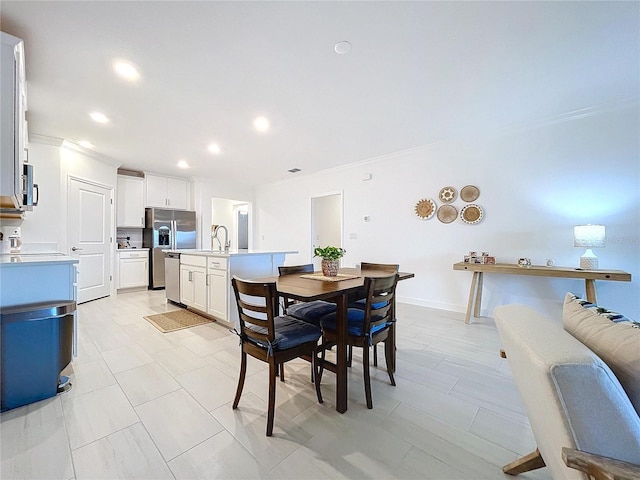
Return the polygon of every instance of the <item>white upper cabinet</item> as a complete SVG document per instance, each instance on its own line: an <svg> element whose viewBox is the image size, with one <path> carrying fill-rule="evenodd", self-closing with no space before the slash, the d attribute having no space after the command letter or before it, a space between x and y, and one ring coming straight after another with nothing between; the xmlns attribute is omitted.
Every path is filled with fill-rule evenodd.
<svg viewBox="0 0 640 480"><path fill-rule="evenodd" d="M189 209L189 182L185 179L167 177L145 173L146 185L146 207L157 207L177 209Z"/></svg>
<svg viewBox="0 0 640 480"><path fill-rule="evenodd" d="M118 175L117 192L117 227L144 228L145 205L144 202L144 178L122 175Z"/></svg>

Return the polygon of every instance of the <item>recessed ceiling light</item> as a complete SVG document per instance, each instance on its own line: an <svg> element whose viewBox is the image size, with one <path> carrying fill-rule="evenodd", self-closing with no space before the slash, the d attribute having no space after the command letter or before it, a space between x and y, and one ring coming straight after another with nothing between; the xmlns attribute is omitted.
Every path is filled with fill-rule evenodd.
<svg viewBox="0 0 640 480"><path fill-rule="evenodd" d="M217 154L221 153L221 150L218 144L213 143L209 145L208 146L207 148L209 152L213 154Z"/></svg>
<svg viewBox="0 0 640 480"><path fill-rule="evenodd" d="M102 113L100 112L91 112L90 116L95 122L100 123L108 123L109 121L108 117Z"/></svg>
<svg viewBox="0 0 640 480"><path fill-rule="evenodd" d="M90 141L84 140L82 140L78 142L79 145L85 148L93 148L94 146Z"/></svg>
<svg viewBox="0 0 640 480"><path fill-rule="evenodd" d="M180 168L185 169L189 168L189 167L188 163L184 160L180 160L177 165Z"/></svg>
<svg viewBox="0 0 640 480"><path fill-rule="evenodd" d="M337 42L334 46L334 51L339 54L345 54L349 52L351 50L352 46L350 42L346 41L339 41L341 42Z"/></svg>
<svg viewBox="0 0 640 480"><path fill-rule="evenodd" d="M258 131L263 132L267 131L270 127L270 123L268 119L263 116L261 116L254 119L254 126Z"/></svg>
<svg viewBox="0 0 640 480"><path fill-rule="evenodd" d="M113 67L116 73L123 78L129 81L136 81L140 78L140 74L137 68L132 64L126 61L122 60L115 60L113 63Z"/></svg>

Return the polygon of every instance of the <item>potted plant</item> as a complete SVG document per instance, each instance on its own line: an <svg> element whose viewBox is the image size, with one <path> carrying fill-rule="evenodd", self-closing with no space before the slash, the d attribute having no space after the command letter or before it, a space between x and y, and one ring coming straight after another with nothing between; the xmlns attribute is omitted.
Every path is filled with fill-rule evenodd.
<svg viewBox="0 0 640 480"><path fill-rule="evenodd" d="M347 251L343 248L331 246L325 247L316 247L314 250L314 257L321 257L322 259L321 266L323 275L329 277L337 276L340 263L340 258L342 258Z"/></svg>

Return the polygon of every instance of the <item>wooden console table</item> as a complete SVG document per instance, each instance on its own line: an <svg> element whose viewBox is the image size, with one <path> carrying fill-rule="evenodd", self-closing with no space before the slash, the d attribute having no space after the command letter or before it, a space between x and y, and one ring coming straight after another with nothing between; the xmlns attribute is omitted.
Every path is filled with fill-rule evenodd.
<svg viewBox="0 0 640 480"><path fill-rule="evenodd" d="M453 265L453 270L465 270L473 272L473 275L466 314L465 323L470 323L472 305L474 317L478 317L480 312L482 293L483 273L505 274L563 278L576 278L585 280L586 298L589 302L597 303L596 296L595 280L624 281L631 282L631 274L620 270L583 270L567 267L557 267L537 266L521 267L515 264L474 264L459 262Z"/></svg>

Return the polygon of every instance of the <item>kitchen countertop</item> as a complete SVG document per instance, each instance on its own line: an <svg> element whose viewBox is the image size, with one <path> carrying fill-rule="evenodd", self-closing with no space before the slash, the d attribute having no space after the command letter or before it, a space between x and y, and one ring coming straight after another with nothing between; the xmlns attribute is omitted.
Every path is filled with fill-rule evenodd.
<svg viewBox="0 0 640 480"><path fill-rule="evenodd" d="M172 250L162 250L166 253L178 253L183 254L204 256L223 257L234 257L241 256L262 255L285 254L295 254L299 251L272 251L244 250L236 251L232 250L228 252L220 252L216 250L186 249L180 249Z"/></svg>
<svg viewBox="0 0 640 480"><path fill-rule="evenodd" d="M74 264L79 263L79 260L64 254L63 253L52 253L42 253L0 254L0 264L3 268L13 266L28 265L63 264Z"/></svg>

